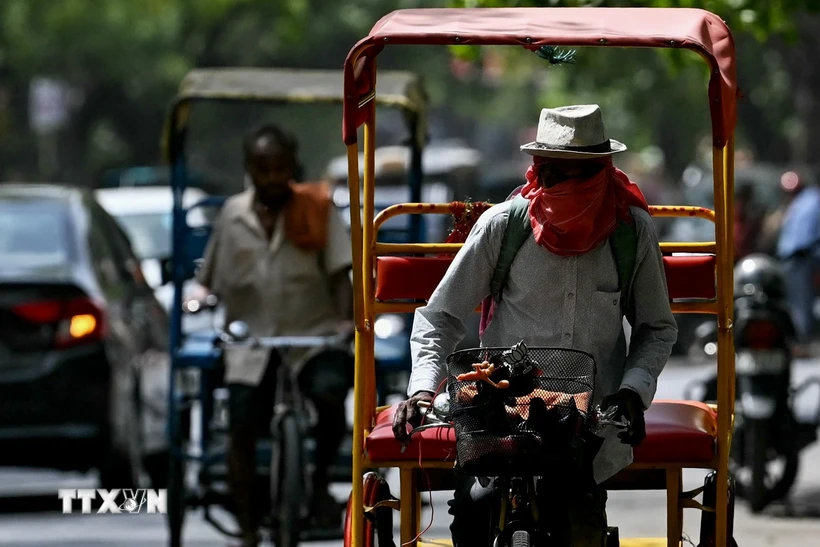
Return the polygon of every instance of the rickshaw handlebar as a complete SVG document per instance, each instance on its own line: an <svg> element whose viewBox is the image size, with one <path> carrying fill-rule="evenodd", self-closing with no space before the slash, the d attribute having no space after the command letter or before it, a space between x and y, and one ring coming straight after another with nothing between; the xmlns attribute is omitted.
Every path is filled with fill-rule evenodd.
<svg viewBox="0 0 820 547"><path fill-rule="evenodd" d="M222 333L219 338L219 344L223 347L243 347L272 349L301 348L307 349L314 348L325 348L344 347L350 341L350 335L345 334L322 336L288 336L266 337L252 337L244 339L236 339L227 333Z"/></svg>
<svg viewBox="0 0 820 547"><path fill-rule="evenodd" d="M617 406L613 406L603 409L597 406L592 409L591 422L591 427L595 430L599 431L606 427L613 427L617 429L628 429L631 425L627 418L619 419L619 410ZM449 425L450 421L450 416L446 415L439 415L436 411L435 407L431 409L432 403L427 401L418 401L417 405L424 414L427 423L419 427L414 429L411 435L426 429L438 426Z"/></svg>
<svg viewBox="0 0 820 547"><path fill-rule="evenodd" d="M614 406L604 409L599 406L595 406L591 411L589 428L595 434L601 434L607 426L622 430L626 430L631 427L631 423L626 418L618 419L620 414L618 407ZM418 401L416 404L419 408L424 416L424 423L412 429L409 435L410 438L419 433L428 429L443 428L453 428L452 418L449 414L449 409L444 412L437 412L436 404L426 401ZM408 447L406 442L402 447L401 452L404 453Z"/></svg>
<svg viewBox="0 0 820 547"><path fill-rule="evenodd" d="M618 429L628 429L631 425L629 421L625 418L621 420L617 419L619 415L619 410L617 406L610 406L608 409L602 409L596 406L593 422L593 427L601 428L606 427L614 427Z"/></svg>

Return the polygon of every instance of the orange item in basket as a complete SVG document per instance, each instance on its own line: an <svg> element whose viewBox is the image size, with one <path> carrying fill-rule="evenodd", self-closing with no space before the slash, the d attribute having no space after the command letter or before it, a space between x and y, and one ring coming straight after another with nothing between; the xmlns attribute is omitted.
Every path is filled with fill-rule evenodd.
<svg viewBox="0 0 820 547"><path fill-rule="evenodd" d="M474 364L472 366L474 370L473 372L464 373L457 376L457 381L483 381L498 389L505 389L509 388L509 380L502 380L497 383L493 382L490 377L495 370L495 365L486 361L485 362Z"/></svg>

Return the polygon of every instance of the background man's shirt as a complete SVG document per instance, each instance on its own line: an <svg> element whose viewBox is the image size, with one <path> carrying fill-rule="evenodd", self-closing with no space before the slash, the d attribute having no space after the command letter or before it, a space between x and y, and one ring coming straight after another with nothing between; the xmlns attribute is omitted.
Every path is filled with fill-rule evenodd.
<svg viewBox="0 0 820 547"><path fill-rule="evenodd" d="M509 347L523 339L527 345L577 349L593 354L597 365L595 403L624 387L637 391L647 408L654 397L657 378L665 365L677 336L677 327L670 308L661 254L651 217L641 209L631 208L637 229L638 243L632 290L635 307L635 316L628 357L621 313L617 268L608 241L586 254L566 257L553 254L529 238L519 251L512 265L502 299L495 309L492 321L485 330L481 345ZM408 394L423 390L435 392L445 376L445 359L466 334L465 321L487 295L500 250L510 205L509 201L495 206L482 215L426 306L417 309L411 339L413 367ZM617 440L617 431L609 431L604 445L595 462L595 478L601 482L632 462L631 448Z"/></svg>
<svg viewBox="0 0 820 547"><path fill-rule="evenodd" d="M253 336L329 335L334 333L341 319L335 307L330 278L352 264L350 241L347 229L335 208L331 207L327 243L323 252L308 252L297 247L285 237L284 214L280 212L272 237L269 241L253 208L254 191L250 189L231 198L225 203L207 247L203 266L197 275L198 281L219 297L226 310L226 324L235 320L247 322ZM270 351L265 349L231 348L226 351L226 381L255 385L260 382ZM290 352L282 357L291 365L297 365L307 356L307 352Z"/></svg>
<svg viewBox="0 0 820 547"><path fill-rule="evenodd" d="M816 187L810 187L805 189L797 195L789 206L783 220L777 251L778 257L785 260L802 251L810 251L815 258L820 258L820 213L820 189Z"/></svg>

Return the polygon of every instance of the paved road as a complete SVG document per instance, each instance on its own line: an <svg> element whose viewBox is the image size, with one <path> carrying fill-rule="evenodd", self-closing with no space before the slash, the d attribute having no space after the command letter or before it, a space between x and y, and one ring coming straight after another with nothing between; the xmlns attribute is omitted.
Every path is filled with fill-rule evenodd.
<svg viewBox="0 0 820 547"><path fill-rule="evenodd" d="M20 470L3 470L0 475L0 544L32 547L151 547L164 545L167 540L164 517L160 515L62 515L56 495L57 488L94 487L94 477L27 472ZM753 517L741 503L735 518L735 536L740 547L820 547L820 444L802 453L802 470L789 503L769 508L765 515ZM665 519L664 493L660 492L614 492L610 494L609 513L610 523L620 527L622 537L655 537L664 535ZM687 367L670 365L662 376L657 397L666 398L681 398L683 387L690 379L708 372L709 366ZM230 543L206 524L197 513L189 517L185 532L186 545L199 547L225 546ZM446 506L447 492L433 494L433 507L426 510L423 522L432 524L427 537L444 537L448 535ZM820 361L798 363L795 373L796 383L812 375L820 375ZM696 511L686 511L685 532L696 544L699 527ZM685 488L693 488L702 483L703 473L693 472L685 476ZM349 491L349 485L338 485L335 494L343 500ZM313 547L339 547L341 541L312 543ZM397 491L396 478L391 476L393 491Z"/></svg>

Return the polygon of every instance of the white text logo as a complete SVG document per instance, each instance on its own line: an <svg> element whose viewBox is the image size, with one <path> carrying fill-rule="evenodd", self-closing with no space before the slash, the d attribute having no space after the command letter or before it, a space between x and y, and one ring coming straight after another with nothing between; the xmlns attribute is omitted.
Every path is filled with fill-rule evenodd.
<svg viewBox="0 0 820 547"><path fill-rule="evenodd" d="M115 489L111 490L99 489L59 489L58 498L62 500L62 514L72 514L74 507L74 500L81 500L81 514L92 514L92 502L98 495L102 502L96 514L113 513L117 514L124 513L136 514L142 512L144 507L149 514L165 514L167 510L167 491L163 489L156 490L150 489Z"/></svg>

